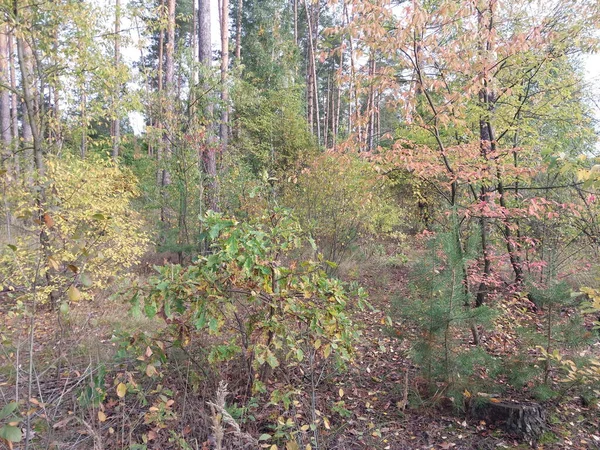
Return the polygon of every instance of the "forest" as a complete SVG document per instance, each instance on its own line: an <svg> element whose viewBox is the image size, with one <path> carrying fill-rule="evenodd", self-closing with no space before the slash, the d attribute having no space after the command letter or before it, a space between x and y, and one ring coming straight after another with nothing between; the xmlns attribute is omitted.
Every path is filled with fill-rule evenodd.
<svg viewBox="0 0 600 450"><path fill-rule="evenodd" d="M589 60L600 51L600 1L587 0L0 0L0 449L187 450L266 449L270 450L451 449L600 449L600 161L598 87L585 71Z"/></svg>

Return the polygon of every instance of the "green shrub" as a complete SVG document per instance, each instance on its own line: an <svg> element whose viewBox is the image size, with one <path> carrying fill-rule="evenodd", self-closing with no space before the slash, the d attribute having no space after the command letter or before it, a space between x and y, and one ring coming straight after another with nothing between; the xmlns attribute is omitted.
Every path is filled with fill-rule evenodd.
<svg viewBox="0 0 600 450"><path fill-rule="evenodd" d="M216 213L208 213L204 220L210 254L199 257L195 263L186 268L176 265L157 267L159 274L151 279L149 291L136 293L133 308L142 309L148 317L161 316L169 325L167 332L171 334L177 346L186 347L196 338L202 342L202 354L207 367L218 367L223 363L238 361L241 372L237 375L243 380L253 380L255 392L262 392L271 372L282 365L289 368L322 362L332 358L339 362L348 361L352 352L352 343L358 335L345 311L350 297L356 295L360 307L365 304L364 292L358 288L352 295L340 281L326 276L317 261L293 261L293 252L305 245L299 225L287 212L281 211L252 222L238 222Z"/></svg>
<svg viewBox="0 0 600 450"><path fill-rule="evenodd" d="M299 219L303 229L313 237L327 260L338 263L350 254L352 245L360 238L389 233L400 223L401 213L389 197L389 190L384 177L378 175L371 164L355 155L345 154L324 153L313 159L284 190L284 203L292 208Z"/></svg>

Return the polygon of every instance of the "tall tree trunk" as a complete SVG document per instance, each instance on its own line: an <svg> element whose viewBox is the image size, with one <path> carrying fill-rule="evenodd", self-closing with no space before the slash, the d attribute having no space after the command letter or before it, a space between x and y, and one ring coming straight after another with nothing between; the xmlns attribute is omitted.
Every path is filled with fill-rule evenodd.
<svg viewBox="0 0 600 450"><path fill-rule="evenodd" d="M62 149L63 142L61 117L60 102L60 80L58 76L55 76L52 84L53 100L53 106L52 113L54 121L53 126L54 141L56 146L59 151ZM59 37L58 25L54 32L54 39L53 50L57 56L59 51L58 47Z"/></svg>
<svg viewBox="0 0 600 450"><path fill-rule="evenodd" d="M369 84L370 82L367 106L368 123L367 128L367 150L369 151L373 150L374 146L375 132L375 100L374 79L375 75L376 63L374 54L372 54L369 63Z"/></svg>
<svg viewBox="0 0 600 450"><path fill-rule="evenodd" d="M227 83L229 59L229 35L228 31L229 5L229 0L222 0L221 23L221 92L222 110L220 128L221 149L222 153L226 152L228 144L229 124L229 96Z"/></svg>
<svg viewBox="0 0 600 450"><path fill-rule="evenodd" d="M10 82L8 52L8 37L6 24L0 27L0 121L2 148L0 152L0 168L4 167L16 175L17 173L12 163L12 133L10 115L10 103L11 101L9 88ZM9 243L12 241L12 234L11 215L8 199L5 195L4 199L6 227L6 237Z"/></svg>
<svg viewBox="0 0 600 450"><path fill-rule="evenodd" d="M164 66L164 29L161 25L159 33L158 46L157 78L157 82L158 104L155 110L153 111L155 115L154 120L157 129L163 129L163 88ZM158 139L156 155L159 167L157 174L157 185L162 188L162 181L164 177L164 169L160 167L163 156L163 139ZM161 0L161 5L160 12L164 11L164 0ZM163 212L161 209L161 221L163 216Z"/></svg>
<svg viewBox="0 0 600 450"><path fill-rule="evenodd" d="M238 0L237 6L236 29L236 50L235 48L236 65L241 64L241 46L242 24L243 4L243 0Z"/></svg>
<svg viewBox="0 0 600 450"><path fill-rule="evenodd" d="M39 182L44 174L43 145L43 138L42 125L39 107L40 102L37 98L39 94L35 77L36 72L34 66L36 59L30 46L25 40L21 33L16 33L17 53L21 75L22 96L25 107L24 111L31 133L33 149L34 172L33 181L36 186L36 202L37 218L40 225L39 240L42 253L46 266L45 276L46 285L52 287L53 283L54 271L48 262L51 255L50 244L45 210L46 202L46 192L44 184ZM58 293L52 288L48 299L53 307L57 307ZM13 14L18 23L20 18L18 0L13 0ZM28 428L26 442L30 437Z"/></svg>
<svg viewBox="0 0 600 450"><path fill-rule="evenodd" d="M29 108L23 95L20 105L22 118L23 152L24 158L25 180L28 185L32 185L34 181L35 161L35 152L33 126L29 112ZM32 60L31 49L28 43L23 41L19 42L19 37L16 41L17 57L21 73L22 79L33 79ZM31 98L31 110L36 102ZM35 82L28 88L33 89L35 86ZM21 88L24 89L23 83Z"/></svg>
<svg viewBox="0 0 600 450"><path fill-rule="evenodd" d="M495 139L490 116L494 108L495 97L490 86L487 72L486 61L487 55L492 49L490 37L493 27L493 2L496 0L492 0L489 5L487 23L484 22L486 18L483 11L479 13L478 21L480 29L486 32L485 39L481 44L480 49L480 56L483 60L484 64L484 71L481 75L483 82L483 86L479 92L479 102L483 112L479 120L480 136L480 153L487 166L490 156L495 157ZM490 251L488 247L488 221L483 210L479 220L480 224L482 259L483 259L482 278L476 296L476 306L480 306L484 304L487 298L489 289L489 279L491 275L491 268ZM483 184L480 189L479 198L480 204L484 205L489 201L488 188Z"/></svg>
<svg viewBox="0 0 600 450"><path fill-rule="evenodd" d="M298 0L293 0L293 18L294 24L293 22L294 30L294 42L297 47L298 45Z"/></svg>
<svg viewBox="0 0 600 450"><path fill-rule="evenodd" d="M320 119L318 95L318 82L316 68L316 40L318 32L319 14L319 3L313 4L310 9L308 6L308 0L304 0L305 11L307 19L308 37L308 74L307 81L309 108L309 122L311 126L316 132L317 143L320 144L321 140Z"/></svg>
<svg viewBox="0 0 600 450"><path fill-rule="evenodd" d="M325 94L326 99L325 103L324 120L323 137L323 141L325 148L329 148L329 141L328 143L330 125L329 124L331 117L331 106L330 108L332 96L331 81L331 76L329 75L327 79L327 88Z"/></svg>
<svg viewBox="0 0 600 450"><path fill-rule="evenodd" d="M353 124L357 131L358 136L357 136L359 144L363 142L362 129L360 121L360 101L358 93L358 89L356 79L356 64L353 39L351 35L348 35L348 44L350 56L350 84L351 98L349 102L349 124L348 131L349 135L353 132L352 128ZM345 26L346 25L350 24L348 8L345 2L343 7L344 11ZM354 104L352 104L352 100L354 100Z"/></svg>
<svg viewBox="0 0 600 450"><path fill-rule="evenodd" d="M11 102L11 112L12 140L12 151L14 155L15 169L18 174L21 170L21 158L19 154L19 135L18 112L17 79L16 81L16 65L14 59L14 49L12 33L8 33L8 60L10 76L10 86L12 92L10 96Z"/></svg>
<svg viewBox="0 0 600 450"><path fill-rule="evenodd" d="M207 138L202 149L201 147L204 173L207 183L207 189L206 196L208 208L214 211L218 211L218 191L216 157L216 146L214 138L213 121L213 109L212 102L209 101L204 111L204 119L207 132L206 133ZM211 30L210 0L199 0L198 20L199 38L199 62L204 67L205 77L210 70L212 61ZM204 84L206 87L207 83L205 80Z"/></svg>
<svg viewBox="0 0 600 450"><path fill-rule="evenodd" d="M112 158L116 161L119 155L120 145L120 127L119 98L121 87L119 82L116 87L117 92L113 93L114 97L113 105L115 117L112 123L112 136L113 140L112 147ZM115 0L115 31L114 54L114 58L115 68L118 69L120 62L120 31L121 0Z"/></svg>
<svg viewBox="0 0 600 450"><path fill-rule="evenodd" d="M174 92L174 62L175 40L175 20L176 0L167 0L167 36L165 58L165 83L167 97L171 97ZM168 103L170 103L172 99L168 98Z"/></svg>
<svg viewBox="0 0 600 450"><path fill-rule="evenodd" d="M87 152L87 119L87 93L85 83L85 79L83 83L83 87L81 90L81 121L82 133L80 145L80 155L82 159L85 159Z"/></svg>
<svg viewBox="0 0 600 450"><path fill-rule="evenodd" d="M10 115L11 99L9 88L10 82L8 48L8 38L6 25L2 25L0 29L0 122L2 145L1 159L3 160L6 166L8 166L12 151L11 145L12 137L11 119Z"/></svg>

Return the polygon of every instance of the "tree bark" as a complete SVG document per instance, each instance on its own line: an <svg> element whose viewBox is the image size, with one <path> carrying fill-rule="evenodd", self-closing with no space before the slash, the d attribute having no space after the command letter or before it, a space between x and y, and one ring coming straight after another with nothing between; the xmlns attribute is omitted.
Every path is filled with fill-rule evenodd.
<svg viewBox="0 0 600 450"><path fill-rule="evenodd" d="M222 110L220 128L221 149L222 153L226 152L228 144L229 123L229 96L227 83L229 59L229 36L228 34L229 0L222 0L221 23L221 92Z"/></svg>
<svg viewBox="0 0 600 450"><path fill-rule="evenodd" d="M163 129L163 87L164 65L164 29L162 26L159 31L158 48L157 77L158 107L153 111L155 115L154 120L157 129ZM161 161L163 157L163 139L161 138L157 144L156 156L159 164L159 168L157 172L157 183L161 190L163 190L164 168L160 167ZM163 220L164 214L164 204L161 208L161 221ZM161 0L161 5L160 12L164 11L164 0Z"/></svg>
<svg viewBox="0 0 600 450"><path fill-rule="evenodd" d="M534 403L484 402L473 403L473 405L470 409L469 413L472 418L479 420L483 420L488 424L502 426L507 432L516 434L521 439L526 440L535 444L539 439L543 433L546 427L546 416L545 411L541 405Z"/></svg>
<svg viewBox="0 0 600 450"><path fill-rule="evenodd" d="M20 104L22 116L22 125L23 147L24 163L25 177L27 184L31 185L34 181L35 161L35 149L33 127L29 110L34 107L34 100L30 98L31 107L27 106L24 95ZM21 73L22 80L33 78L33 73L31 57L31 49L28 43L21 41L17 37L16 42L17 56ZM23 83L22 87L23 91L25 87Z"/></svg>
<svg viewBox="0 0 600 450"><path fill-rule="evenodd" d="M115 117L112 124L112 136L113 140L112 153L112 158L115 162L119 156L120 148L120 115L118 110L119 105L120 83L118 83L116 87L116 92L114 94L114 98L113 105ZM115 32L114 55L115 69L118 69L120 62L120 30L121 0L115 0Z"/></svg>
<svg viewBox="0 0 600 450"><path fill-rule="evenodd" d="M21 159L18 151L19 147L19 135L18 112L18 103L17 90L16 71L14 57L14 47L12 34L8 33L8 60L10 76L11 98L11 114L12 136L12 151L14 155L15 170L18 174L21 170Z"/></svg>
<svg viewBox="0 0 600 450"><path fill-rule="evenodd" d="M8 38L6 24L0 28L0 120L1 136L3 148L2 155L2 159L8 167L12 151L11 142L12 144L12 132L10 112L11 102L11 97L9 89L10 83L8 52Z"/></svg>
<svg viewBox="0 0 600 450"><path fill-rule="evenodd" d="M82 129L82 133L80 145L80 153L81 159L85 159L87 152L87 94L84 80L83 87L81 90L81 119L82 123L81 125Z"/></svg>
<svg viewBox="0 0 600 450"><path fill-rule="evenodd" d="M238 0L237 6L236 29L236 51L235 49L236 65L241 64L241 44L242 24L243 0Z"/></svg>
<svg viewBox="0 0 600 450"><path fill-rule="evenodd" d="M368 119L367 136L367 150L369 151L373 150L374 146L375 132L375 96L374 79L376 67L375 57L372 53L369 63L369 80L370 84L368 97L367 108Z"/></svg>
<svg viewBox="0 0 600 450"><path fill-rule="evenodd" d="M40 246L46 267L45 280L47 286L53 287L53 270L48 261L51 253L49 236L45 218L46 192L44 184L39 182L44 175L43 142L42 124L39 107L38 91L35 77L36 73L34 63L36 59L31 48L22 35L16 34L17 54L21 76L22 95L25 107L26 121L29 125L33 150L34 172L32 176L37 189L35 204L40 225L39 238ZM53 288L49 296L49 300L52 307L58 307L58 294ZM13 0L13 14L18 23L20 18L18 0Z"/></svg>
<svg viewBox="0 0 600 450"><path fill-rule="evenodd" d="M319 4L308 7L308 0L304 0L304 4L307 21L308 35L308 58L307 81L308 109L308 121L311 127L316 136L318 145L321 141L320 118L318 95L318 82L316 68L316 37L318 32L319 12Z"/></svg>
<svg viewBox="0 0 600 450"><path fill-rule="evenodd" d="M495 154L496 147L491 115L495 105L495 97L489 83L486 64L487 52L492 51L492 45L490 39L490 35L493 29L494 19L493 1L489 3L487 23L485 21L486 18L483 11L479 13L478 21L480 29L486 32L486 37L484 42L482 42L480 47L481 57L484 64L484 71L481 75L484 84L479 93L479 102L482 109L483 113L479 120L480 142L480 154L488 169L490 160ZM488 245L488 220L485 216L485 212L481 211L480 221L481 245L483 262L482 279L479 285L476 297L476 306L481 306L486 302L489 291L489 279L491 275L491 263ZM484 184L480 189L479 200L480 204L486 205L489 200L488 189Z"/></svg>
<svg viewBox="0 0 600 450"><path fill-rule="evenodd" d="M53 127L54 141L56 146L59 151L62 149L63 143L60 102L60 77L55 76L52 84L53 100L53 107L52 112L54 120ZM59 30L57 25L54 32L54 39L53 50L57 56L59 52L58 42L59 42Z"/></svg>
<svg viewBox="0 0 600 450"><path fill-rule="evenodd" d="M214 139L213 122L213 115L214 109L211 101L207 101L204 113L204 119L207 137L204 144L200 150L202 152L201 159L203 163L203 170L207 184L206 197L208 210L218 211L218 190L216 156L216 144ZM199 38L199 62L204 68L204 85L208 86L206 78L210 70L212 61L211 30L210 0L199 0L198 20Z"/></svg>

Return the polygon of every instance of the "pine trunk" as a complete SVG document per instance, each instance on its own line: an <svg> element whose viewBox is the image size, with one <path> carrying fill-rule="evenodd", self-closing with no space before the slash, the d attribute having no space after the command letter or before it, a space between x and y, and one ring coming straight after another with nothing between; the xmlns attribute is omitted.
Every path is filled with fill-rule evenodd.
<svg viewBox="0 0 600 450"><path fill-rule="evenodd" d="M207 138L204 145L201 149L204 175L207 182L206 196L208 209L218 211L217 193L218 189L217 177L216 152L216 145L214 137L213 122L214 109L212 102L209 101L204 112L204 120L207 131ZM204 67L206 78L206 72L210 71L212 60L210 0L200 0L198 14L199 14L198 25L199 34L198 38L199 60L200 64ZM206 79L203 84L207 85Z"/></svg>
<svg viewBox="0 0 600 450"><path fill-rule="evenodd" d="M222 91L221 93L222 109L220 129L221 149L223 153L227 150L229 129L229 104L228 106L229 96L227 82L229 59L229 38L228 34L229 0L222 0L221 23L221 87Z"/></svg>

